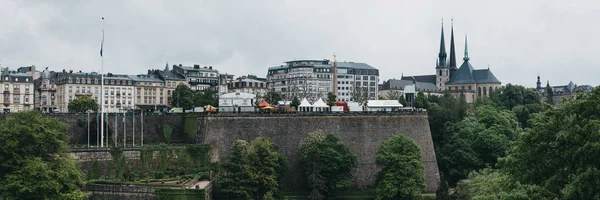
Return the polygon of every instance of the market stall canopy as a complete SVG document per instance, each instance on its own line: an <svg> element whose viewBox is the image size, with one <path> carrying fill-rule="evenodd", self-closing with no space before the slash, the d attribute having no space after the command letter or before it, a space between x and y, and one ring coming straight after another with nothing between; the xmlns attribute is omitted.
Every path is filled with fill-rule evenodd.
<svg viewBox="0 0 600 200"><path fill-rule="evenodd" d="M329 108L329 106L323 102L324 101L320 98L319 97L318 101L313 104L313 107L318 108Z"/></svg>
<svg viewBox="0 0 600 200"><path fill-rule="evenodd" d="M400 108L404 106L398 102L400 101L396 100L368 100L367 103L367 107L374 108Z"/></svg>
<svg viewBox="0 0 600 200"><path fill-rule="evenodd" d="M260 109L267 110L271 110L275 109L275 108L269 105L264 107L263 107Z"/></svg>
<svg viewBox="0 0 600 200"><path fill-rule="evenodd" d="M278 105L290 105L291 103L291 101L278 101Z"/></svg>
<svg viewBox="0 0 600 200"><path fill-rule="evenodd" d="M259 107L264 107L269 106L269 102L268 104L265 100L263 100L259 103Z"/></svg>
<svg viewBox="0 0 600 200"><path fill-rule="evenodd" d="M306 98L303 98L299 106L300 107L312 107L314 106L310 104Z"/></svg>

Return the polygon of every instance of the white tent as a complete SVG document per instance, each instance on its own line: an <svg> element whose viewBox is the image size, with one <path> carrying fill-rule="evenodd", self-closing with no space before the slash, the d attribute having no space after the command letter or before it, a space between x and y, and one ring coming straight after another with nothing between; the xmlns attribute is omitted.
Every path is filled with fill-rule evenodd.
<svg viewBox="0 0 600 200"><path fill-rule="evenodd" d="M329 106L325 104L321 98L319 98L318 101L313 104L314 110L315 111L327 111L329 110Z"/></svg>
<svg viewBox="0 0 600 200"><path fill-rule="evenodd" d="M306 98L303 98L299 106L298 107L299 111L302 112L308 112L312 111L313 105L310 104Z"/></svg>
<svg viewBox="0 0 600 200"><path fill-rule="evenodd" d="M403 106L404 105L400 104L398 100L368 100L367 103L366 108L367 106L367 111L392 111L393 109L402 108Z"/></svg>

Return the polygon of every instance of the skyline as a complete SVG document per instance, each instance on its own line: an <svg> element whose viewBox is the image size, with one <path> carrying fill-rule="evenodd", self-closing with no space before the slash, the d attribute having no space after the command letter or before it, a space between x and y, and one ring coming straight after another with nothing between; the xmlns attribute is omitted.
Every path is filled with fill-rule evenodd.
<svg viewBox="0 0 600 200"><path fill-rule="evenodd" d="M38 1L24 2L5 0L0 15L8 20L0 22L0 43L0 65L15 68L35 64L40 70L46 67L56 70L100 71L101 17L105 17L104 67L106 72L125 74L145 73L149 69L163 69L166 62L173 64L212 66L221 72L237 75L253 74L264 77L268 68L290 60L313 59L333 59L333 54L338 55L338 61L364 62L380 70L380 80L399 79L402 74L419 75L434 73L435 63L439 49L441 19L444 18L444 28L447 48L450 40L450 18L454 19L457 64L461 65L464 49L464 36L468 34L470 62L478 69L490 68L502 82L534 87L538 73L544 85L548 79L551 85L563 85L572 80L576 84L598 86L600 82L593 76L599 72L600 60L594 58L600 45L600 28L586 25L594 23L594 18L600 17L600 2L582 1L575 3L556 1L534 1L482 2L465 0L454 2L410 2L378 1L374 3L355 1L335 1L314 3L269 1L258 4L240 1L233 3L191 1L163 4L159 1L128 1L80 2L61 4Z"/></svg>

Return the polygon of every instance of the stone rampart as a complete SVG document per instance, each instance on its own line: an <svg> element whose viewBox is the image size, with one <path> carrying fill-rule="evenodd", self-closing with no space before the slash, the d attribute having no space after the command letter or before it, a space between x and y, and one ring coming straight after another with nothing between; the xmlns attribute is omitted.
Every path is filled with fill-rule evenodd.
<svg viewBox="0 0 600 200"><path fill-rule="evenodd" d="M428 121L426 113L406 113L402 114L376 113L334 114L321 113L303 114L258 114L254 113L228 114L219 113L207 115L197 115L196 139L189 139L183 132L184 115L144 115L144 143L148 144L166 142L163 132L163 127L167 124L173 127L172 143L201 143L210 144L212 161L217 161L226 156L233 142L238 139L249 140L259 137L270 137L279 145L282 152L289 160L291 172L290 182L292 186L303 186L305 181L303 173L299 167L299 142L311 132L319 130L338 136L342 142L348 145L352 152L358 155L360 165L355 173L355 186L363 188L373 186L377 169L375 163L375 155L379 143L396 134L404 134L415 140L422 150L422 161L428 191L433 192L439 185L439 174ZM80 145L87 144L87 126L80 127L82 121L87 123L87 115L83 114L77 115L62 114L53 116L65 121L70 127L71 143ZM132 123L130 114L125 121L126 129L127 147L131 146L132 138ZM141 122L139 116L136 116L136 146L139 146L141 138ZM122 145L122 116L117 115L117 129L120 133L118 144ZM114 116L107 119L108 130L114 130ZM106 151L98 158L110 156ZM89 121L95 123L95 117ZM94 132L91 137L96 137ZM112 147L112 139L109 135ZM94 139L92 145L96 144Z"/></svg>

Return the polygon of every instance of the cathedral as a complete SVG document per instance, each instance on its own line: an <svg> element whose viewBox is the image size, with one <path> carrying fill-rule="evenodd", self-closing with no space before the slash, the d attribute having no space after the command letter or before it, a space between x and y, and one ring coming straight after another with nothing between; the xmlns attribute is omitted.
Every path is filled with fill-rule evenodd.
<svg viewBox="0 0 600 200"><path fill-rule="evenodd" d="M467 37L465 35L465 44L464 51L463 62L458 68L456 58L454 34L453 29L453 23L451 28L449 58L446 49L443 24L442 24L440 48L436 61L435 74L431 75L409 76L402 75L401 80L413 81L417 87L416 90L431 93L436 93L438 94L449 93L459 98L461 94L465 95L466 101L470 103L474 102L478 98L488 96L500 87L501 83L494 75L489 68L487 69L475 69L472 67L468 53ZM424 88L418 88L419 85L428 86L437 90L435 91L427 90Z"/></svg>

